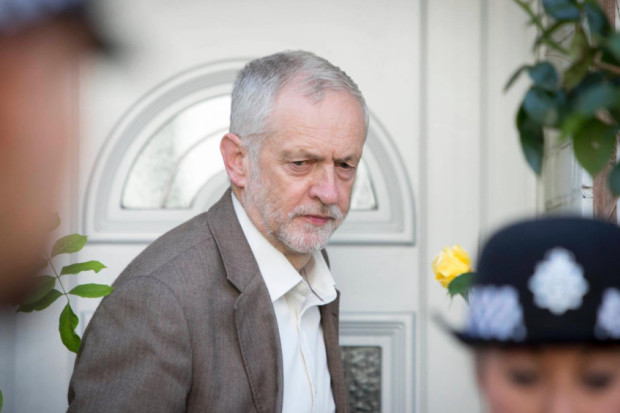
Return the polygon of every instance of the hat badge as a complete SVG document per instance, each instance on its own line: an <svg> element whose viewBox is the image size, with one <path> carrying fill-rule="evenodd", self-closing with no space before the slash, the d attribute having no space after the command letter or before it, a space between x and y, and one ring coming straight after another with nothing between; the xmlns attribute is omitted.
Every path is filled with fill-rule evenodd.
<svg viewBox="0 0 620 413"><path fill-rule="evenodd" d="M600 306L598 311L597 322L595 328L595 335L600 339L620 339L620 290L610 287L603 293L601 306Z"/></svg>
<svg viewBox="0 0 620 413"><path fill-rule="evenodd" d="M534 296L535 304L540 308L547 309L555 315L561 315L571 309L578 309L582 304L582 300L589 288L588 283L585 278L583 269L570 251L560 247L556 247L547 252L544 259L536 265L534 274L530 278L528 285Z"/></svg>
<svg viewBox="0 0 620 413"><path fill-rule="evenodd" d="M473 288L469 295L470 309L470 316L468 321L467 332L470 336L487 340L511 341L521 341L525 339L526 331L523 319L523 311L520 304L518 291L512 286L479 285Z"/></svg>

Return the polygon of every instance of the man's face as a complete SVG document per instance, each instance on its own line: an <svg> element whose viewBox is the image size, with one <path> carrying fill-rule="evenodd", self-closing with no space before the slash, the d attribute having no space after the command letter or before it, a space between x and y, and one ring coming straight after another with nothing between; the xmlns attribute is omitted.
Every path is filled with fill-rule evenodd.
<svg viewBox="0 0 620 413"><path fill-rule="evenodd" d="M256 164L250 164L250 177L243 192L244 206L253 222L274 246L286 255L311 253L325 246L330 236L348 213L352 189L365 138L365 122L362 109L358 101L345 92L327 92L322 100L316 103L302 95L294 85L285 88L276 99L270 119L270 128L273 132L262 144Z"/></svg>

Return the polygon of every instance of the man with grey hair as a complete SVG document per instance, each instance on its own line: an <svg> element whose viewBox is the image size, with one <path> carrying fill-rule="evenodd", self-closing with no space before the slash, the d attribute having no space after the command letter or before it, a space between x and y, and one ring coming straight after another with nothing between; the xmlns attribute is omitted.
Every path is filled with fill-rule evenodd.
<svg viewBox="0 0 620 413"><path fill-rule="evenodd" d="M115 291L101 303L85 333L69 389L70 411L253 412L348 412L347 395L338 343L338 297L323 248L349 210L352 189L366 136L367 108L358 87L342 70L308 51L281 52L250 62L238 75L233 91L230 132L222 138L220 149L232 187L212 208L159 238L132 262L115 283Z"/></svg>

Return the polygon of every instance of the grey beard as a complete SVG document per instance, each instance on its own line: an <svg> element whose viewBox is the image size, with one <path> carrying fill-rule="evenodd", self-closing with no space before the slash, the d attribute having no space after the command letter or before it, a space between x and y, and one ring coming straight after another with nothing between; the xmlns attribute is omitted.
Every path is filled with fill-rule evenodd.
<svg viewBox="0 0 620 413"><path fill-rule="evenodd" d="M336 205L329 205L321 204L321 207L303 206L297 207L287 216L285 220L277 219L276 222L280 223L276 229L271 231L275 237L292 251L299 253L309 253L320 250L326 246L330 237L344 219L344 215ZM295 232L293 221L296 217L306 215L320 215L327 215L332 219L321 227L317 227L309 223L300 224Z"/></svg>
<svg viewBox="0 0 620 413"><path fill-rule="evenodd" d="M245 201L259 212L263 226L267 231L267 237L270 241L277 240L292 252L305 254L317 251L326 246L332 233L337 229L346 216L337 205L329 205L323 204L298 206L286 216L280 211L276 210L274 197L265 191L266 187L259 171L252 170L245 192ZM294 222L295 218L305 215L317 215L328 216L332 219L323 226L318 227L308 223L297 224L297 229ZM270 227L270 222L275 222L275 228Z"/></svg>

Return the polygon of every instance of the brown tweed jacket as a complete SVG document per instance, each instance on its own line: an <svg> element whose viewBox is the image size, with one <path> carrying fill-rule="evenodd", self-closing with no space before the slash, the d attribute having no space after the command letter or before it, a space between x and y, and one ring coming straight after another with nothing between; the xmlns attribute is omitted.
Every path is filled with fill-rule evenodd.
<svg viewBox="0 0 620 413"><path fill-rule="evenodd" d="M69 412L159 412L280 413L282 409L283 375L280 339L273 305L253 255L236 217L229 189L211 209L165 234L148 247L123 271L114 284L115 291L103 300L87 328L76 362L69 390ZM348 412L347 396L338 342L338 300L319 308L337 412Z"/></svg>

